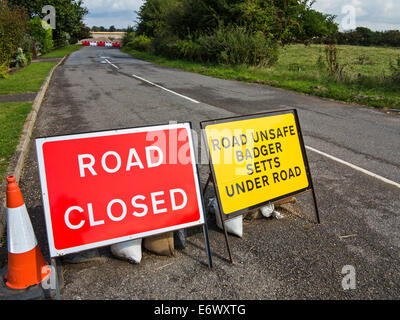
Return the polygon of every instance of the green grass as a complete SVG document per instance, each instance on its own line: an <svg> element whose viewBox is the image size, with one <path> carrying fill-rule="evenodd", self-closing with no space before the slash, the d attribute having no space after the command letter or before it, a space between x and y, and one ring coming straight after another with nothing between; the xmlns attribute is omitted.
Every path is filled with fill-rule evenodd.
<svg viewBox="0 0 400 320"><path fill-rule="evenodd" d="M41 58L62 58L68 54L69 54L78 50L82 48L82 45L80 44L72 44L74 45L70 45L59 48L46 54L41 56Z"/></svg>
<svg viewBox="0 0 400 320"><path fill-rule="evenodd" d="M5 79L0 79L0 94L10 94L28 92L38 92L40 89L42 84L46 78L50 71L57 63L42 62L44 63L33 63L26 67L16 72Z"/></svg>
<svg viewBox="0 0 400 320"><path fill-rule="evenodd" d="M20 137L26 118L30 111L33 103L17 102L19 103L0 103L0 174L1 182L5 177L8 166L10 160L19 142Z"/></svg>
<svg viewBox="0 0 400 320"><path fill-rule="evenodd" d="M381 108L400 108L400 90L387 78L390 74L389 61L400 55L400 49L350 46L338 46L338 62L343 65L346 77L342 80L336 80L328 75L326 71L320 69L317 64L318 59L321 54L325 62L325 45L312 45L308 47L299 44L286 47L282 49L278 63L272 67L266 68L239 66L218 65L207 63L197 63L181 60L173 60L125 48L121 49L137 58L152 62L156 64L212 76L218 78L242 81L272 86L331 99Z"/></svg>
<svg viewBox="0 0 400 320"><path fill-rule="evenodd" d="M19 102L17 103L0 103L0 177L3 181L5 175L11 158L14 153L19 141L26 118L32 107L32 102ZM0 79L0 94L12 94L30 92L38 92L51 70L57 64L52 62L35 62L24 68L19 70L5 79ZM70 45L53 51L42 57L51 58L61 58L68 54L81 48L81 45Z"/></svg>

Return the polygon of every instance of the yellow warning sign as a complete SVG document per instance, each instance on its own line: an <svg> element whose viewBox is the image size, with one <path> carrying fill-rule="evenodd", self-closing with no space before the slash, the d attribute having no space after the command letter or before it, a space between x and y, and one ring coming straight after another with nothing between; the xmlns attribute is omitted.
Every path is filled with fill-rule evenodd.
<svg viewBox="0 0 400 320"><path fill-rule="evenodd" d="M243 212L273 200L304 191L310 188L308 172L309 171L305 156L304 146L297 123L297 114L295 110L234 118L210 121L202 124L207 142L211 159L212 169L217 188L217 193L222 208L222 212L226 215Z"/></svg>

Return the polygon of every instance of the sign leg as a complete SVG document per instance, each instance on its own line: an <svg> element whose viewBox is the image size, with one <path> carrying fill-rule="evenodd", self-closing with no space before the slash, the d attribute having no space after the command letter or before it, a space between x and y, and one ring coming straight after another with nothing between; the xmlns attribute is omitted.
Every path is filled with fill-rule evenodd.
<svg viewBox="0 0 400 320"><path fill-rule="evenodd" d="M208 230L207 223L206 220L203 226L203 230L205 241L205 245L208 258L208 262L209 268L213 268L213 265L211 253L209 241Z"/></svg>
<svg viewBox="0 0 400 320"><path fill-rule="evenodd" d="M318 207L317 205L316 196L314 190L314 188L312 188L312 192L314 204L315 210L316 215L317 223L320 224L320 220Z"/></svg>
<svg viewBox="0 0 400 320"><path fill-rule="evenodd" d="M218 209L221 221L223 228L225 239L226 245L229 255L230 260L232 264L234 263L232 254L229 242L228 235L223 217L222 216L221 206L219 201L218 198L217 194L216 194L218 205ZM210 165L210 174L203 192L203 199L205 194L206 188L207 188L209 183L212 182L214 186L214 190L216 190L215 182L212 176L211 169L211 162Z"/></svg>
<svg viewBox="0 0 400 320"><path fill-rule="evenodd" d="M226 245L228 252L231 263L233 264L234 262L230 246L228 236L227 230L225 225L225 221L223 219L222 215L221 210L219 210L220 218L222 223L225 239Z"/></svg>
<svg viewBox="0 0 400 320"><path fill-rule="evenodd" d="M208 186L212 179L211 173L210 173L207 181L205 186L203 190L203 199L205 199L205 194Z"/></svg>
<svg viewBox="0 0 400 320"><path fill-rule="evenodd" d="M205 216L204 226L203 224L203 230L205 241L205 245L208 258L208 262L209 268L212 268L213 266L211 253L209 241L208 231L207 220ZM212 177L211 172L208 177L207 181L202 193L203 203L204 205L205 198L205 194L208 186L212 179Z"/></svg>
<svg viewBox="0 0 400 320"><path fill-rule="evenodd" d="M51 263L53 271L54 273L55 271L55 278L56 300L61 300L60 297L59 279L58 278L57 267L56 258L51 258Z"/></svg>

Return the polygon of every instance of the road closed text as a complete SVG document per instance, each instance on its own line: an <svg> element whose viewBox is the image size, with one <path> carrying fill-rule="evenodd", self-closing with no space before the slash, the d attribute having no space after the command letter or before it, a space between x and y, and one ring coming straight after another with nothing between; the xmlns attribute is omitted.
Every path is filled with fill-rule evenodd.
<svg viewBox="0 0 400 320"><path fill-rule="evenodd" d="M94 169L96 162L100 162L101 164L100 168L106 173L115 173L121 170L122 164L122 159L120 153L113 151L106 151L101 157L101 161L96 161L95 156L91 154L80 154L77 156L79 165L79 173L81 178L86 177L88 173L96 177L99 172ZM140 158L135 148L130 148L128 154L126 161L123 168L127 172L131 171L133 168L137 167L141 169L149 168L154 168L159 166L163 163L164 157L162 149L157 146L149 146L145 148L145 160ZM158 159L154 160L155 156L151 154L156 154Z"/></svg>
<svg viewBox="0 0 400 320"><path fill-rule="evenodd" d="M148 197L151 199L151 205L149 209L148 205L144 202L148 196L143 195L136 195L132 197L129 204L120 199L114 199L108 202L106 210L108 220L112 222L119 222L133 217L142 218L148 214L152 214L156 215L171 212L180 211L186 207L188 199L187 195L183 189L172 189L167 192L161 191L151 193ZM67 209L64 215L64 220L67 227L72 230L76 230L82 228L86 222L92 227L103 225L106 220L96 220L93 203L88 203L85 208L78 206L72 206ZM78 223L72 223L71 215L76 215L75 220L80 219ZM167 208L165 197L168 196L170 201L170 206Z"/></svg>
<svg viewBox="0 0 400 320"><path fill-rule="evenodd" d="M137 128L37 139L38 160L45 210L46 225L48 230L52 255L62 255L100 246L141 238L166 232L203 224L204 218L190 123ZM178 152L185 153L185 161L171 161L171 157L179 158Z"/></svg>

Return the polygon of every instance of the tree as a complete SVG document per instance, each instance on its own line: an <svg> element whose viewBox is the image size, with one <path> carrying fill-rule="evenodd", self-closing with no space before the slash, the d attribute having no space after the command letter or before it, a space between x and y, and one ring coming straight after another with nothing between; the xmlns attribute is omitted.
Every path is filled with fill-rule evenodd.
<svg viewBox="0 0 400 320"><path fill-rule="evenodd" d="M312 39L317 38L322 42L323 41L333 42L338 32L338 25L334 22L335 16L326 14L310 9L306 9L301 15L299 19L299 27L298 31L294 34L297 39L307 44L311 42Z"/></svg>
<svg viewBox="0 0 400 320"><path fill-rule="evenodd" d="M10 8L6 0L2 0L0 3L0 69L2 65L4 69L8 69L9 61L15 54L17 50L18 46L20 42L23 37L27 27L27 23L28 17L25 9L17 6Z"/></svg>
<svg viewBox="0 0 400 320"><path fill-rule="evenodd" d="M337 26L332 15L325 15L310 8L315 1L307 0L147 0L138 11L138 25L137 30L138 34L145 34L153 38L158 34L166 34L175 35L182 40L189 35L194 35L211 32L220 26L241 26L252 32L260 32L284 44L289 43L300 38L303 40L315 37L326 37L337 32Z"/></svg>
<svg viewBox="0 0 400 320"><path fill-rule="evenodd" d="M245 61L262 61L270 64L277 59L278 44L284 45L302 38L304 40L316 37L326 37L337 30L337 26L334 22L334 17L320 13L311 9L313 1L307 0L146 0L137 13L139 22L136 31L137 35L145 35L153 39L151 47L158 53L173 57L186 57L190 59L194 57L208 61L219 59L236 63L248 63ZM265 46L258 46L257 41L262 41ZM258 58L253 59L249 57L249 52ZM263 54L258 57L258 52Z"/></svg>
<svg viewBox="0 0 400 320"><path fill-rule="evenodd" d="M53 38L58 46L64 41L67 33L73 41L77 41L77 36L81 29L84 16L88 13L88 9L83 6L83 0L10 0L9 3L13 6L20 6L26 9L31 18L38 15L41 19L45 17L47 13L42 13L42 8L46 5L52 5L56 11L56 28L53 32Z"/></svg>
<svg viewBox="0 0 400 320"><path fill-rule="evenodd" d="M139 22L137 29L138 34L144 34L153 37L161 33L175 35L182 39L189 35L211 32L221 25L227 26L232 25L240 25L255 31L262 31L267 33L270 29L269 25L272 23L273 11L274 7L270 5L270 1L264 0L147 0L142 6L137 14Z"/></svg>
<svg viewBox="0 0 400 320"><path fill-rule="evenodd" d="M79 32L77 34L77 39L79 40L91 38L91 31L90 27L87 26L83 23L81 23L81 27Z"/></svg>
<svg viewBox="0 0 400 320"><path fill-rule="evenodd" d="M374 32L368 28L364 27L357 27L355 31L357 33L358 37L358 45L367 46L368 46L372 45L372 41L374 37Z"/></svg>
<svg viewBox="0 0 400 320"><path fill-rule="evenodd" d="M384 33L382 37L382 41L384 45L396 47L400 47L400 31L398 30L389 30Z"/></svg>

